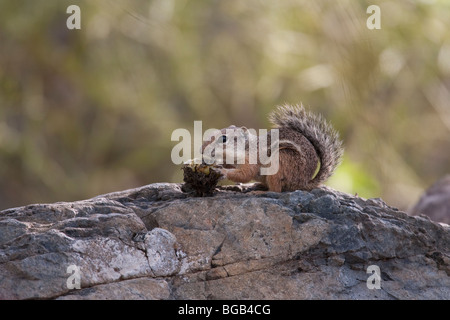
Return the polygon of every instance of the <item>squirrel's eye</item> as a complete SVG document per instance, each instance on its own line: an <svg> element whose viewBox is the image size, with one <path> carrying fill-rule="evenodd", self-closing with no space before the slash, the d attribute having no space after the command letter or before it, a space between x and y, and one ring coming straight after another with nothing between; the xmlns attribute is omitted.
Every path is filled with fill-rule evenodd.
<svg viewBox="0 0 450 320"><path fill-rule="evenodd" d="M220 142L225 143L227 141L227 137L224 135L222 135L219 139Z"/></svg>

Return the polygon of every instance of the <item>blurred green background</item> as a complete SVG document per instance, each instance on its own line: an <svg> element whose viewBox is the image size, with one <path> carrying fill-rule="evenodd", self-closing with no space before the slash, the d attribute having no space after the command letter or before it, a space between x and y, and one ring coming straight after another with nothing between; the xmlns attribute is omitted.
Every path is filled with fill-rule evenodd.
<svg viewBox="0 0 450 320"><path fill-rule="evenodd" d="M450 170L450 5L448 1L340 1L176 0L130 1L0 0L0 209L39 202L70 201L156 182L183 182L180 167L171 163L171 134L174 129L185 128L192 132L194 120L203 120L203 129L225 127L232 124L256 128L270 128L266 117L276 104L303 103L330 120L343 138L346 150L344 161L328 185L340 190L366 197L381 197L390 204L406 210L416 202L423 190ZM68 30L66 8L74 3L81 8L81 30ZM381 30L368 30L366 8L373 3L381 8Z"/></svg>

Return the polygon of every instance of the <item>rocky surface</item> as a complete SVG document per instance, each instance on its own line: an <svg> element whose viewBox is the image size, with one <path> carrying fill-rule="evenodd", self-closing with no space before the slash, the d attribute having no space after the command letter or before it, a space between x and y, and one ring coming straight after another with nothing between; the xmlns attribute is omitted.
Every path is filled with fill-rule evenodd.
<svg viewBox="0 0 450 320"><path fill-rule="evenodd" d="M410 213L413 215L417 215L424 214L428 216L433 220L438 222L442 222L448 224L450 223L450 175L447 175L442 178L436 182L429 188L425 192L421 197L416 205L412 208Z"/></svg>
<svg viewBox="0 0 450 320"><path fill-rule="evenodd" d="M100 196L87 200L68 203L40 204L0 211L0 299L450 299L450 227L423 216L412 217L389 206L379 199L363 199L326 188L286 193L254 191L250 186L223 188L212 197L196 198L181 192L180 184L153 184L139 188ZM380 269L379 289L376 289L378 273L366 272L372 264Z"/></svg>

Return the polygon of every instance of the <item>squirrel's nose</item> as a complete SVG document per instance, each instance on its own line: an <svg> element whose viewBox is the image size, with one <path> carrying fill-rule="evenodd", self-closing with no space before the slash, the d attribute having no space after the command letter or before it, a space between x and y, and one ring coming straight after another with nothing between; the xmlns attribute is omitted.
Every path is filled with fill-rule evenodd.
<svg viewBox="0 0 450 320"><path fill-rule="evenodd" d="M207 146L203 146L200 148L200 152L203 156L204 151L206 147ZM211 154L212 157L216 156L215 155L215 149L212 149Z"/></svg>
<svg viewBox="0 0 450 320"><path fill-rule="evenodd" d="M214 155L211 156L213 157L211 157L204 155L202 157L202 162L207 164L210 165L214 163L215 163Z"/></svg>

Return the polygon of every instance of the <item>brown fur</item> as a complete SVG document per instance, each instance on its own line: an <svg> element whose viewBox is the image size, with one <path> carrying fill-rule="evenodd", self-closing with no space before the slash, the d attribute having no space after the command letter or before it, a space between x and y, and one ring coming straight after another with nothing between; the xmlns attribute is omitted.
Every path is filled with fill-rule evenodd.
<svg viewBox="0 0 450 320"><path fill-rule="evenodd" d="M343 150L337 133L322 117L306 112L302 106L280 106L268 117L279 131L279 169L277 173L265 176L260 174L261 164L249 164L248 153L248 145L246 146L245 163L236 165L231 169L220 169L223 175L230 180L243 183L255 180L262 182L271 191L280 192L298 190L310 190L318 186L330 176L340 161ZM202 152L208 144L217 143L214 138L202 145ZM235 125L221 130L222 134L226 134L226 129L238 129ZM314 178L313 176L319 162L321 167Z"/></svg>

